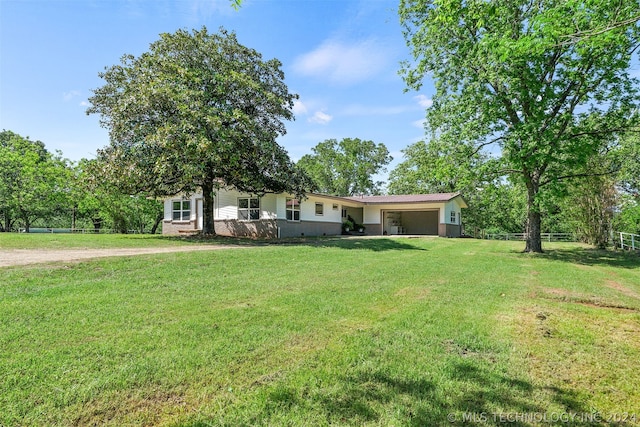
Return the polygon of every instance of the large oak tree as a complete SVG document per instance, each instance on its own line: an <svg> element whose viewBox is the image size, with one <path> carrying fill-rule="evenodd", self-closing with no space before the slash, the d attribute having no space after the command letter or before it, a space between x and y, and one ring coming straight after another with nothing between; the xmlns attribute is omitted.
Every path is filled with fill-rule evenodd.
<svg viewBox="0 0 640 427"><path fill-rule="evenodd" d="M276 138L285 133L284 121L293 119L292 107L297 95L291 94L285 84L280 62L276 59L264 60L261 54L239 43L234 33L222 30L213 35L203 28L192 32L180 30L172 34L161 34L160 39L151 44L149 51L137 57L125 55L119 64L108 68L100 75L106 83L94 91L87 113L101 114L101 124L109 130L111 144L99 152L99 158L106 166L104 177L118 181L125 192L153 194L157 196L202 190L204 199L204 234L214 234L213 211L213 196L215 188L220 185L233 186L239 190L260 195L269 192L287 192L304 195L306 180L291 161L283 148L276 143Z"/></svg>
<svg viewBox="0 0 640 427"><path fill-rule="evenodd" d="M541 252L541 193L563 181L587 173L583 166L608 144L615 144L619 136L637 123L638 83L629 73L631 58L638 47L640 36L640 4L638 0L526 0L493 1L477 0L401 0L399 12L407 41L415 58L402 69L409 88L419 89L426 74L434 79L436 86L433 105L427 112L427 128L440 140L452 145L467 144L473 153L485 150L502 161L497 173L505 173L520 181L527 190L527 239L525 251Z"/></svg>

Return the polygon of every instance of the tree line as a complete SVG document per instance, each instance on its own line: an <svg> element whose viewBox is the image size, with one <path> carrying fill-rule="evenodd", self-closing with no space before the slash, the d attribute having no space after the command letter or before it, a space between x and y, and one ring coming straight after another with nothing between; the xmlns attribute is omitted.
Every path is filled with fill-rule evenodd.
<svg viewBox="0 0 640 427"><path fill-rule="evenodd" d="M436 141L414 143L403 150L403 160L390 172L388 182L374 179L385 172L392 159L385 144L357 138L345 138L340 141L332 139L321 142L297 162L297 166L307 175L317 191L335 196L460 192L470 205L463 215L463 223L467 234L480 237L485 233L523 233L526 225L526 188L505 177L488 180L482 171L487 160L449 151ZM163 218L162 201L142 195L125 193L118 182L104 179L110 166L99 159L71 162L63 158L60 152L50 153L44 144L5 130L0 135L0 231L14 231L34 227L52 227L101 231L156 233ZM599 246L606 246L613 230L640 234L640 145L635 137L629 137L617 150L589 159L590 167L595 170L616 169L615 173L587 176L575 180L558 195L551 194L543 204L541 232L573 233L584 241Z"/></svg>
<svg viewBox="0 0 640 427"><path fill-rule="evenodd" d="M400 0L399 16L412 58L400 69L408 90L420 90L426 75L436 83L432 106L426 110L425 140L405 148L403 161L389 174L388 193L461 192L471 207L465 216L466 230L526 231L526 252L542 252L541 231L578 231L585 239L602 247L613 226L637 232L640 83L630 72L632 57L640 46L640 0L593 0L586 8L581 0L569 2L541 2L532 0L451 2L436 0ZM288 91L278 59L264 60L259 52L238 43L234 32L210 33L205 29L162 34L142 56L124 55L119 63L99 74L105 83L93 92L87 114L99 114L101 125L109 131L110 145L98 151L96 160L79 166L72 179L94 186L112 186L125 195L142 195L152 198L202 190L204 199L204 234L214 234L212 202L215 188L223 183L249 193L285 192L303 197L313 190L337 195L374 194L386 190L376 177L392 160L385 145L355 138L323 141L296 164L275 140L286 132L284 121L293 119L293 103L299 96ZM15 197L19 184L8 183L6 213L28 225L31 217L41 216L33 206L30 216L23 211L28 196ZM29 157L35 166L65 163L59 154L49 155L42 149ZM32 185L43 190L41 200L59 206L65 192L45 190L48 186L33 178ZM84 205L73 199L80 211Z"/></svg>
<svg viewBox="0 0 640 427"><path fill-rule="evenodd" d="M97 160L82 160L75 163L63 158L62 153L48 151L42 141L35 141L4 129L0 134L0 232L24 230L28 232L33 227L76 229L87 229L94 232L109 230L124 233L133 231L155 233L159 228L163 213L161 201L134 194L127 194L115 183L102 180L98 172L102 167Z"/></svg>

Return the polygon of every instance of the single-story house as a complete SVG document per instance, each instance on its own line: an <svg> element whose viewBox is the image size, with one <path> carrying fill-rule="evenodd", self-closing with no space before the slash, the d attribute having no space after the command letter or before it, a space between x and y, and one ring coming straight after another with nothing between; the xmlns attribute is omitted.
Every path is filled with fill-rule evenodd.
<svg viewBox="0 0 640 427"><path fill-rule="evenodd" d="M286 194L266 194L260 197L239 192L231 188L220 188L214 196L214 221L216 235L273 238L308 236L341 235L342 225L348 218L365 227L363 235L435 235L445 237L458 237L462 234L461 209L468 207L459 193L445 193L414 195L340 197L311 193L303 201ZM165 199L164 206L163 234L173 235L196 232L203 229L203 195L196 193L185 197L178 196Z"/></svg>

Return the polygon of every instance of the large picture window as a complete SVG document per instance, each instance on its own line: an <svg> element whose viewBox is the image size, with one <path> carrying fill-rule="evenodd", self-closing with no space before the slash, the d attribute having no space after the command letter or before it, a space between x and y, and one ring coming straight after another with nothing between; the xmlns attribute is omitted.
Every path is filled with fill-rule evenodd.
<svg viewBox="0 0 640 427"><path fill-rule="evenodd" d="M247 197L245 198L238 198L238 220L256 220L260 219L260 204L258 198Z"/></svg>
<svg viewBox="0 0 640 427"><path fill-rule="evenodd" d="M290 221L300 221L300 201L296 199L292 198L286 198L286 219Z"/></svg>
<svg viewBox="0 0 640 427"><path fill-rule="evenodd" d="M189 221L191 216L191 204L190 200L177 200L172 202L172 219L175 221Z"/></svg>

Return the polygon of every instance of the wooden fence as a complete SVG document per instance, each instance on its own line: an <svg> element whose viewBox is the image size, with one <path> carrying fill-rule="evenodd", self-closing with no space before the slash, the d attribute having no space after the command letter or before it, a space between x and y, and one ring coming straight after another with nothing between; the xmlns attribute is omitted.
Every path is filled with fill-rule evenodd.
<svg viewBox="0 0 640 427"><path fill-rule="evenodd" d="M619 232L619 238L620 248L630 250L640 250L640 235L629 233Z"/></svg>

